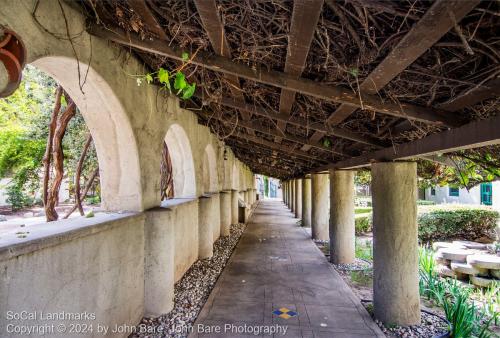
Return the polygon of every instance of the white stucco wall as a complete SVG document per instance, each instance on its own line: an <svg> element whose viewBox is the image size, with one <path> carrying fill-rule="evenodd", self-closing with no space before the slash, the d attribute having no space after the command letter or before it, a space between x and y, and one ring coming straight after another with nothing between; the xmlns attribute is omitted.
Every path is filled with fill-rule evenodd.
<svg viewBox="0 0 500 338"><path fill-rule="evenodd" d="M436 202L437 204L448 203L480 205L481 203L481 189L480 185L472 187L469 191L464 188L459 189L459 196L449 196L449 186L439 187L435 187L435 195L431 195L431 188L427 188L425 191L425 199ZM493 181L492 184L492 203L491 207L497 210L500 210L500 181Z"/></svg>

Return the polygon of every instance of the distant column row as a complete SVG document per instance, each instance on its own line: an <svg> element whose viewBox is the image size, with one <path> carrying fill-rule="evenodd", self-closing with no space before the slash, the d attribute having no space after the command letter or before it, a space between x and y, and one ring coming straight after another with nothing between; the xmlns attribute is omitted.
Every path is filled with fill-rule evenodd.
<svg viewBox="0 0 500 338"><path fill-rule="evenodd" d="M416 164L412 162L372 163L372 187L373 225L374 309L376 317L384 323L403 325L412 325L420 323L420 310L418 281L417 203L417 185ZM318 240L328 240L330 245L330 261L335 264L347 264L355 262L355 217L354 202L355 190L354 181L355 171L332 169L328 172L308 175L299 179L294 179L283 182L283 200L297 218L302 219L302 226L311 228L311 238Z"/></svg>

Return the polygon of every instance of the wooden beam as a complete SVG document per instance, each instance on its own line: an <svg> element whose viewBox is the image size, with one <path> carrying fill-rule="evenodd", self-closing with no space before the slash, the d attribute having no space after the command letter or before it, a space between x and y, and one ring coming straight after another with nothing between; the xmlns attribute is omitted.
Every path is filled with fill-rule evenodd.
<svg viewBox="0 0 500 338"><path fill-rule="evenodd" d="M373 162L400 160L445 153L497 144L500 144L500 115L489 119L472 122L461 127L429 135L421 139L364 154L358 157L334 163L333 165L318 168L315 170L323 170L326 168L339 168L346 169L366 166Z"/></svg>
<svg viewBox="0 0 500 338"><path fill-rule="evenodd" d="M323 123L311 123L306 119L298 117L293 117L286 114L280 114L270 113L265 109L259 106L249 104L229 98L223 98L218 102L222 105L236 109L239 109L248 111L255 115L265 117L279 121L280 121L308 129L323 132L322 137L325 135L330 135L342 138L380 148L384 146L384 145L374 138L364 136L336 127L327 128ZM318 139L310 142L317 142L320 140Z"/></svg>
<svg viewBox="0 0 500 338"><path fill-rule="evenodd" d="M325 85L305 78L297 78L281 72L270 70L259 66L251 67L224 57L200 51L192 56L190 62L214 71L237 76L261 83L291 90L322 99L346 104L390 115L407 118L430 123L454 126L458 125L459 121L438 110L406 103L384 102L379 96L362 94L362 102L359 98L359 94L345 87ZM159 44L154 41L143 40L136 34L128 32L128 36L123 30L118 28L108 29L103 29L93 24L87 29L90 34L133 48L178 60L182 60L183 49L165 44Z"/></svg>
<svg viewBox="0 0 500 338"><path fill-rule="evenodd" d="M208 36L215 53L230 59L232 55L229 44L226 38L224 27L220 18L215 0L194 0L195 4L203 24L205 30ZM243 101L245 100L243 93L240 87L240 82L238 76L231 74L225 74L225 78L230 84L229 88L233 96ZM244 120L250 120L250 113L243 111L239 111ZM247 132L251 133L253 132L249 131Z"/></svg>
<svg viewBox="0 0 500 338"><path fill-rule="evenodd" d="M236 125L249 129L260 132L267 135L283 138L290 141L297 143L301 145L307 144L315 148L331 153L341 156L349 156L341 152L336 151L331 148L326 147L319 143L310 143L307 138L303 139L294 135L290 134L286 132L281 132L274 128L266 128L259 125L253 121L232 121L225 119L220 116L216 114L211 114L204 112L198 112L198 114L203 117L207 119L214 119L226 124Z"/></svg>
<svg viewBox="0 0 500 338"><path fill-rule="evenodd" d="M291 75L298 77L302 74L310 47L323 5L323 0L296 0L293 4L293 9L291 21L290 30L288 37L288 46L284 72ZM283 114L290 114L295 98L295 91L286 89L282 89L280 99L279 112ZM286 123L283 121L278 121L278 127L282 130L286 130ZM280 142L279 137L275 140Z"/></svg>
<svg viewBox="0 0 500 338"><path fill-rule="evenodd" d="M312 155L306 152L296 149L280 144L273 142L265 140L256 136L238 133L236 133L231 136L232 137L238 138L262 145L270 149L274 149L280 152L284 152L295 156L303 158L307 160L313 160L319 162L329 162L327 161Z"/></svg>
<svg viewBox="0 0 500 338"><path fill-rule="evenodd" d="M360 85L360 89L362 93L371 94L375 94L397 76L444 36L449 30L478 4L481 0L437 0L429 9L425 14L399 42L397 45L373 71L368 76ZM347 117L354 112L357 108L343 104L329 117L328 123L335 125L341 122Z"/></svg>
<svg viewBox="0 0 500 338"><path fill-rule="evenodd" d="M437 106L440 108L447 111L454 112L458 111L467 107L470 107L485 100L500 96L500 78L496 78L489 81L484 84L465 91L454 98ZM393 130L394 134L398 134L411 129L412 125L408 120L404 120L396 125Z"/></svg>
<svg viewBox="0 0 500 338"><path fill-rule="evenodd" d="M450 15L454 16L456 21L460 20L478 4L480 0L438 0L431 7L390 53L368 76L360 85L360 89L362 93L375 94L405 69L433 45L453 27L455 22ZM342 104L327 118L327 123L334 125L339 124L359 108L351 105ZM321 132L317 132L311 136L312 143L322 137ZM302 150L307 151L310 147L304 146Z"/></svg>
<svg viewBox="0 0 500 338"><path fill-rule="evenodd" d="M144 0L129 0L127 3L133 11L139 15L146 25L149 30L157 35L160 39L165 41L169 40L165 32L154 16Z"/></svg>

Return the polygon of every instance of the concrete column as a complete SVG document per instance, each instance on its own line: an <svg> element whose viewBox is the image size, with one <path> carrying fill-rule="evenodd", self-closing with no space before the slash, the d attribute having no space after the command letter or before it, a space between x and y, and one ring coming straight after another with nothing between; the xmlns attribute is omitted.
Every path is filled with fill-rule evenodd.
<svg viewBox="0 0 500 338"><path fill-rule="evenodd" d="M311 174L311 230L313 239L325 240L329 240L329 193L328 174Z"/></svg>
<svg viewBox="0 0 500 338"><path fill-rule="evenodd" d="M287 182L283 182L282 184L283 196L283 201L286 206L287 202Z"/></svg>
<svg viewBox="0 0 500 338"><path fill-rule="evenodd" d="M295 218L299 218L300 220L302 217L302 179L296 179L295 182Z"/></svg>
<svg viewBox="0 0 500 338"><path fill-rule="evenodd" d="M290 193L289 181L287 181L286 184L286 206L289 207L289 199L290 201L289 197Z"/></svg>
<svg viewBox="0 0 500 338"><path fill-rule="evenodd" d="M208 258L213 256L213 228L212 228L214 217L213 218L212 197L209 195L204 195L199 198L198 224L198 258L201 259Z"/></svg>
<svg viewBox="0 0 500 338"><path fill-rule="evenodd" d="M311 178L309 177L305 177L307 178L302 179L302 226L305 227L311 227Z"/></svg>
<svg viewBox="0 0 500 338"><path fill-rule="evenodd" d="M418 280L417 204L417 168L416 163L408 162L393 162L389 163L372 163L373 224L374 244L374 277L373 281L375 317L384 323L406 326L419 324L421 319Z"/></svg>
<svg viewBox="0 0 500 338"><path fill-rule="evenodd" d="M174 304L174 223L172 219L173 213L171 209L159 208L155 208L145 212L146 217L144 227L145 247L144 268L144 313L149 317L157 317L172 311Z"/></svg>
<svg viewBox="0 0 500 338"><path fill-rule="evenodd" d="M220 232L221 236L229 236L230 232L230 227L232 220L232 206L231 208L232 192L230 191L221 191L220 196Z"/></svg>
<svg viewBox="0 0 500 338"><path fill-rule="evenodd" d="M290 210L291 208L291 200L292 192L291 185L291 181L288 181L287 184L287 192L288 190L287 196L288 194L287 201L287 205Z"/></svg>
<svg viewBox="0 0 500 338"><path fill-rule="evenodd" d="M220 237L221 231L221 227L220 200L220 193L217 192L212 194L212 205L211 210L213 237L213 243Z"/></svg>
<svg viewBox="0 0 500 338"><path fill-rule="evenodd" d="M330 217L329 221L330 235L330 259L335 264L348 264L354 262L355 254L355 240L354 205L354 171L342 170L335 170L331 169L329 178L330 182Z"/></svg>
<svg viewBox="0 0 500 338"><path fill-rule="evenodd" d="M231 224L237 224L238 222L238 202L239 194L238 190L232 190L231 193Z"/></svg>
<svg viewBox="0 0 500 338"><path fill-rule="evenodd" d="M291 213L295 213L295 180L291 180L291 196L290 203L291 205L290 210L293 212Z"/></svg>

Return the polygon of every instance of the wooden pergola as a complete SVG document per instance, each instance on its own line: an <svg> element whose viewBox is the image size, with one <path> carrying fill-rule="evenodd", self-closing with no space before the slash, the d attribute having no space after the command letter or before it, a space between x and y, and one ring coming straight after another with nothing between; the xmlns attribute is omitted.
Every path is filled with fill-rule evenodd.
<svg viewBox="0 0 500 338"><path fill-rule="evenodd" d="M256 172L280 178L296 177L330 168L354 168L368 165L373 162L422 157L433 160L431 155L497 144L500 138L500 116L496 116L496 101L500 93L498 37L491 36L491 31L499 33L498 3L475 0L441 0L415 3L359 0L320 0L284 1L273 4L258 1L250 2L246 16L234 14L238 7L234 1L198 0L180 4L173 1L133 0L118 4L81 0L82 8L90 18L89 33L119 44L135 52L153 71L159 66L175 66L182 58L183 52L188 51L191 57L187 72L199 88L194 98L183 105L198 114L201 123L209 125L233 150L238 158ZM321 52L318 47L324 37L346 39L353 50L367 51L367 41L374 40L372 48L378 50L377 56L363 66L352 68L338 63L340 75L336 80L320 78L322 65L314 61ZM267 40L252 42L255 53L267 48L273 53L273 39L286 39L286 53L281 58L261 59L247 55L249 51L234 43L238 37L245 46L249 28L244 22L252 15L260 16L261 27L252 27L256 31L264 31L276 21L283 22L283 32L266 32ZM413 86L422 78L422 93L409 91L408 95L401 95L402 82ZM461 78L449 75L463 72L470 63L477 73ZM436 65L425 69L426 60L436 57ZM326 51L325 68L331 70L326 65L335 56ZM386 37L374 38L375 32L392 32ZM482 117L474 113L486 106L490 107ZM264 10L275 11L275 16L261 17ZM451 64L461 71L443 71ZM267 99L254 99L261 91ZM244 19L241 24L233 20L233 16ZM322 107L321 112L306 107Z"/></svg>

